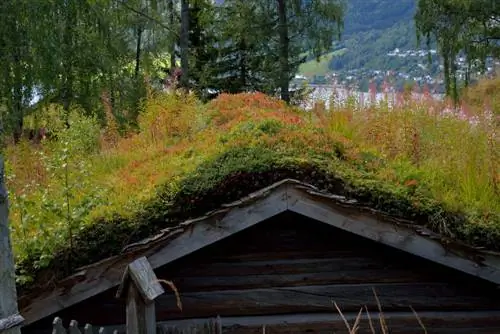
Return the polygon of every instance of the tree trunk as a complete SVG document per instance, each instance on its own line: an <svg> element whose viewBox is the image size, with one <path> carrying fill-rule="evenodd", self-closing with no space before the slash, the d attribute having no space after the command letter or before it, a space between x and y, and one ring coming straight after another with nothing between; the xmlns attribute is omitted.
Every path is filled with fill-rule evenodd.
<svg viewBox="0 0 500 334"><path fill-rule="evenodd" d="M137 39L136 44L135 71L135 78L137 79L139 76L140 67L141 47L141 43L143 30L141 25L139 23L139 25L137 28Z"/></svg>
<svg viewBox="0 0 500 334"><path fill-rule="evenodd" d="M287 20L286 5L285 0L278 0L278 9L279 25L278 29L279 33L279 54L280 70L279 83L281 90L281 99L288 103L290 102L289 85L289 80L290 74L288 58L289 58L289 42Z"/></svg>
<svg viewBox="0 0 500 334"><path fill-rule="evenodd" d="M181 24L180 41L181 63L181 70L182 70L180 82L181 86L188 89L189 83L188 62L189 40L189 5L188 0L181 0Z"/></svg>
<svg viewBox="0 0 500 334"><path fill-rule="evenodd" d="M14 263L10 239L10 233L8 223L8 198L4 180L4 159L3 155L0 155L0 320L6 319L17 314L18 314L17 295L15 281L15 274ZM7 329L5 332L0 329L1 333L16 334L21 334L20 330L18 326Z"/></svg>
<svg viewBox="0 0 500 334"><path fill-rule="evenodd" d="M72 3L67 3L65 7L66 13L64 34L62 47L64 51L63 67L62 98L66 127L69 128L69 117L70 107L74 96L74 78L73 69L75 60L74 51L74 42L75 34L74 27L77 17L76 9L72 7Z"/></svg>
<svg viewBox="0 0 500 334"><path fill-rule="evenodd" d="M175 36L172 36L171 39L169 47L170 57L170 64L171 74L173 73L173 69L176 67L176 63L175 50L176 40ZM174 25L175 16L173 0L168 0L168 4L167 5L169 13L169 24L171 28L172 29Z"/></svg>
<svg viewBox="0 0 500 334"><path fill-rule="evenodd" d="M19 65L15 65L16 68L15 73L16 71L14 82L15 82L13 90L12 103L11 110L13 118L13 131L14 143L18 143L21 139L23 134L23 127L24 116L22 98L23 98L21 81L22 82L20 67L21 66L18 62Z"/></svg>

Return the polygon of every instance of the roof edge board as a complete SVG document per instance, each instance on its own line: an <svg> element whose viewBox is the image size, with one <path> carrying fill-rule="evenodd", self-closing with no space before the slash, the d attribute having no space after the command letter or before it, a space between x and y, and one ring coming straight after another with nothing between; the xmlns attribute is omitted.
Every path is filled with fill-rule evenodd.
<svg viewBox="0 0 500 334"><path fill-rule="evenodd" d="M452 249L446 249L439 241L418 234L415 230L403 225L398 225L374 218L368 214L358 213L346 213L328 204L323 200L319 200L299 187L290 186L288 190L288 209L291 211L363 237L395 248L406 252L472 275L500 285L500 260L494 256L482 254L481 262L455 254Z"/></svg>

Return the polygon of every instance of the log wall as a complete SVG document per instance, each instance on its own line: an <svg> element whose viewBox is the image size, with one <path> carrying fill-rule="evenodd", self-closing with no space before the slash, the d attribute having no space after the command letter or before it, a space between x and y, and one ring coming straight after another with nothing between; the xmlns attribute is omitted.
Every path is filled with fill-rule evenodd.
<svg viewBox="0 0 500 334"><path fill-rule="evenodd" d="M186 318L199 319L220 316L229 326L226 332L243 333L263 333L258 321L267 322L267 333L320 332L331 327L338 330L345 327L333 305L334 301L348 317L354 319L362 306L376 316L378 306L373 293L375 289L388 322L393 325L392 333L423 332L410 307L419 314L430 333L500 333L500 295L492 284L399 251L287 212L197 252L155 271L159 279L172 280L180 291L183 310L177 308L174 295L168 291L157 299L157 320L172 324ZM58 316L99 325L125 323L125 302L113 298L114 290L95 297L61 312ZM364 325L368 331L368 321L365 316Z"/></svg>

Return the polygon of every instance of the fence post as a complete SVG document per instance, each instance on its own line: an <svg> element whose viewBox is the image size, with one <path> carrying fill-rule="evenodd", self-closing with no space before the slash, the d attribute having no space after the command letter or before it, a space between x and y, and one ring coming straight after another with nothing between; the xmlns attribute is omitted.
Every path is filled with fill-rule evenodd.
<svg viewBox="0 0 500 334"><path fill-rule="evenodd" d="M156 334L155 298L164 293L163 289L146 257L141 257L128 265L123 275L121 284L117 292L116 298L126 298L126 330L127 334Z"/></svg>
<svg viewBox="0 0 500 334"><path fill-rule="evenodd" d="M10 239L10 234L8 220L8 196L4 179L4 158L3 153L0 153L0 333L5 334L20 334L20 326L24 320L18 313L17 296L15 281L15 270Z"/></svg>

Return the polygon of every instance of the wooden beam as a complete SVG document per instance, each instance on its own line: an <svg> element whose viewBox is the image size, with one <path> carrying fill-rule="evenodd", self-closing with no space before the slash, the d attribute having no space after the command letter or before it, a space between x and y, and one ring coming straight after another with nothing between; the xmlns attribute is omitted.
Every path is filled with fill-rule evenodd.
<svg viewBox="0 0 500 334"><path fill-rule="evenodd" d="M0 154L0 318L3 328L0 328L0 332L7 334L20 334L18 311L17 297L15 281L15 270L10 238L10 234L8 216L8 194L5 186L4 173L4 157Z"/></svg>
<svg viewBox="0 0 500 334"><path fill-rule="evenodd" d="M345 211L324 199L308 194L305 190L290 186L288 192L288 209L291 211L363 237L404 251L409 253L481 278L500 285L500 261L495 257L491 256L481 265L469 259L458 256L445 249L442 244L435 240L420 235L410 228L379 220L370 215L359 212L354 213Z"/></svg>

